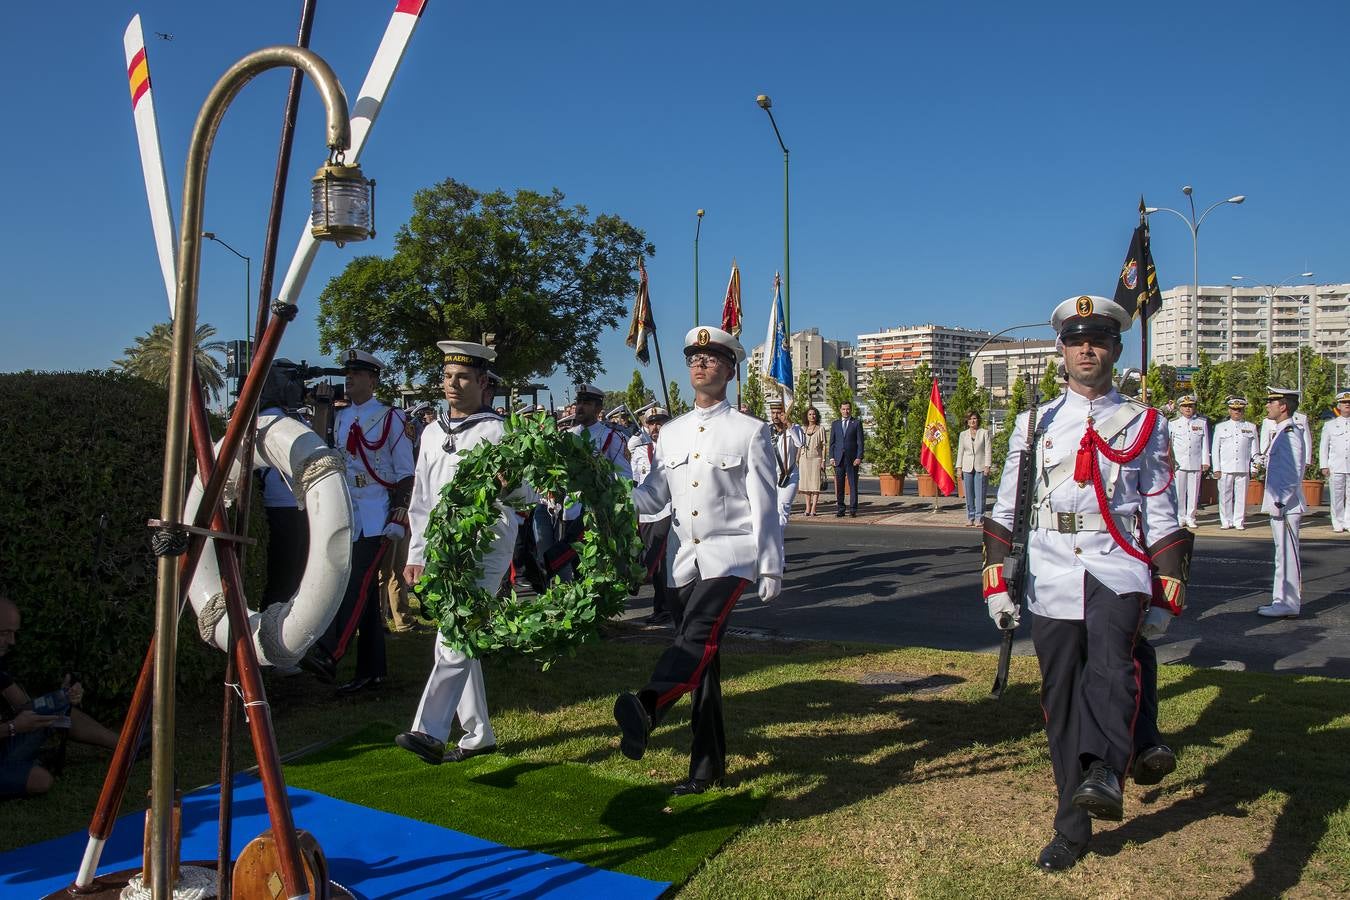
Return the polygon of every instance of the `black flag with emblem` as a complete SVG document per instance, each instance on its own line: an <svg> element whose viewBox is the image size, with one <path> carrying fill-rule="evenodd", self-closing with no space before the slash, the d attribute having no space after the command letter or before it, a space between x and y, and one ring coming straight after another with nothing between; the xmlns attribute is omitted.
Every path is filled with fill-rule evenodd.
<svg viewBox="0 0 1350 900"><path fill-rule="evenodd" d="M1157 282L1156 271L1151 253L1145 208L1141 197L1140 206L1140 223L1134 230L1126 257L1118 278L1113 299L1144 322L1161 308L1162 298Z"/></svg>

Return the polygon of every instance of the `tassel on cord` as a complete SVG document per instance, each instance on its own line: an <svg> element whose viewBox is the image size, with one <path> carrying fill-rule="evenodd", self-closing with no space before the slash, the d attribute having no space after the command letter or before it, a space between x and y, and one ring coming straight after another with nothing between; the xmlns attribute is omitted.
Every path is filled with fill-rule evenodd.
<svg viewBox="0 0 1350 900"><path fill-rule="evenodd" d="M1157 408L1149 408L1142 427L1134 443L1126 449L1116 450L1101 439L1089 420L1075 463L1075 480L1084 483L1089 481L1093 484L1098 502L1099 510L1108 531L1117 545L1128 554L1146 564L1151 563L1147 554L1132 545L1120 531L1109 509L1109 503L1101 476L1097 452L1101 452L1112 463L1123 464L1131 462L1142 453L1155 428L1158 415Z"/></svg>

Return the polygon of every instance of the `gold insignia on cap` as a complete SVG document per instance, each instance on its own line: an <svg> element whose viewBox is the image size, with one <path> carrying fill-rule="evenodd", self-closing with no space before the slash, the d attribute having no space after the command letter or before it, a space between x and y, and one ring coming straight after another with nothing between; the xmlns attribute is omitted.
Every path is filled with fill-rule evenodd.
<svg viewBox="0 0 1350 900"><path fill-rule="evenodd" d="M359 358L358 353L359 352L354 349L348 351L348 361L358 361Z"/></svg>
<svg viewBox="0 0 1350 900"><path fill-rule="evenodd" d="M1093 314L1093 302L1090 296L1085 295L1078 297L1075 305L1076 311L1079 316L1086 317Z"/></svg>
<svg viewBox="0 0 1350 900"><path fill-rule="evenodd" d="M707 346L710 342L710 333L705 327L704 329L700 329L697 335L697 346Z"/></svg>

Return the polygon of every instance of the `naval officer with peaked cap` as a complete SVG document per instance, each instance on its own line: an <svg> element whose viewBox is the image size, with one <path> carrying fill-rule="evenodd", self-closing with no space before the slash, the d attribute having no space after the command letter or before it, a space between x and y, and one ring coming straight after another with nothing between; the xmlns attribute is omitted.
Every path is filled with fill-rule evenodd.
<svg viewBox="0 0 1350 900"><path fill-rule="evenodd" d="M1197 400L1193 394L1187 394L1178 399L1179 415L1168 424L1174 460L1176 466L1175 481L1177 495L1179 526L1197 528L1196 513L1202 475L1210 469L1210 439L1208 422L1196 413Z"/></svg>
<svg viewBox="0 0 1350 900"><path fill-rule="evenodd" d="M1227 401L1229 419L1215 426L1212 444L1212 470L1218 473L1219 512L1221 529L1245 530L1246 491L1252 464L1257 451L1259 437L1256 425L1243 419L1248 403L1243 397L1230 396Z"/></svg>
<svg viewBox="0 0 1350 900"><path fill-rule="evenodd" d="M504 419L486 404L491 401L487 365L497 358L495 351L481 344L463 341L443 341L436 344L443 354L443 388L449 409L424 430L409 514L411 533L405 579L412 586L421 580L425 566L429 517L439 501L442 488L453 479L463 455L482 442L499 443L505 434ZM433 665L410 730L397 736L396 743L429 763L456 762L496 750L496 738L489 719L481 662L448 647L437 637ZM519 519L513 510L499 502L499 518L490 526L495 538L484 556L478 586L492 594L498 590L512 559ZM445 744L456 714L465 733L447 754ZM522 486L509 499L528 499L531 490Z"/></svg>
<svg viewBox="0 0 1350 900"><path fill-rule="evenodd" d="M1328 478L1328 487L1331 493L1330 504L1332 531L1338 533L1350 530L1350 449L1350 390L1339 392L1336 396L1337 417L1324 424L1319 441L1318 464L1323 475Z"/></svg>
<svg viewBox="0 0 1350 900"><path fill-rule="evenodd" d="M1294 418L1298 408L1299 392L1287 388L1269 387L1266 402L1267 419L1273 423L1266 453L1266 467L1262 511L1268 514L1273 537L1275 566L1271 603L1258 608L1258 615L1274 618L1296 617L1301 609L1300 525L1305 506L1302 483L1307 456L1305 431Z"/></svg>
<svg viewBox="0 0 1350 900"><path fill-rule="evenodd" d="M783 569L783 552L777 505L777 475L771 434L767 423L736 410L726 401L727 387L746 355L740 341L721 329L698 325L686 335L685 354L694 393L694 409L664 425L658 438L652 472L632 494L639 513L656 513L670 503L672 524L667 549L669 600L676 633L672 645L661 655L645 688L618 696L613 713L622 732L621 751L631 759L642 759L651 733L682 695L692 692L692 744L689 777L672 788L675 795L703 793L726 774L726 750L722 714L719 647L730 613L743 593L758 580L758 596L766 602L780 594Z"/></svg>
<svg viewBox="0 0 1350 900"><path fill-rule="evenodd" d="M1086 851L1092 835L1091 818L1118 820L1124 815L1120 778L1132 769L1137 781L1153 781L1175 764L1170 750L1159 745L1135 756L1135 721L1154 712L1140 707L1153 699L1138 679L1136 636L1158 636L1181 608L1193 534L1178 527L1166 422L1157 410L1120 396L1111 381L1112 368L1121 355L1120 333L1131 324L1131 314L1110 299L1082 294L1059 303L1051 317L1069 382L1064 394L1039 408L1037 429L1029 448L1026 433L1028 413L1022 413L1014 428L995 509L984 521L984 596L996 624L1006 614L1014 627L1024 599L1032 616L1032 635L1042 677L1041 697L1059 799L1052 841L1039 853L1038 865L1049 872L1071 868ZM1036 489L1030 520L1025 597L1009 598L1002 565L1010 547L1019 467L1026 458L1034 468Z"/></svg>

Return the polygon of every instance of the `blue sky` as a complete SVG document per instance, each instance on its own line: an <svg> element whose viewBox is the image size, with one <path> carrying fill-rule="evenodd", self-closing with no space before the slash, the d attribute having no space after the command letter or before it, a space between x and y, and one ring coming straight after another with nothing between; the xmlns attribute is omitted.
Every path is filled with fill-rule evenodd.
<svg viewBox="0 0 1350 900"><path fill-rule="evenodd" d="M560 188L572 202L619 215L645 230L658 251L647 267L669 377L685 381L677 347L692 322L694 210L706 208L700 248L702 318L715 322L733 256L743 272L748 347L763 339L774 270L782 265L782 155L755 95L768 92L792 159L792 324L843 339L889 326L929 321L988 329L1042 319L1070 293L1111 293L1143 192L1149 204L1186 208L1180 185L1193 184L1200 206L1242 192L1245 205L1216 209L1200 230L1200 281L1225 284L1233 273L1271 282L1310 268L1322 282L1350 280L1346 110L1350 83L1342 46L1350 17L1343 3L803 3L466 3L432 0L361 160L379 184L380 236L371 244L322 249L281 353L317 362L316 296L354 253L388 253L415 190L450 176L481 189ZM102 368L166 313L138 161L120 44L132 13L142 14L173 203L179 209L183 161L192 121L212 82L237 58L261 45L293 42L299 2L101 2L13 5L2 42L14 80L8 99L3 307L11 340L5 370ZM248 86L225 118L213 155L204 225L257 261L261 253L286 75L273 71ZM393 0L323 0L311 43L355 95L392 9ZM204 245L200 316L227 338L243 336L242 263L219 246ZM305 218L307 180L324 156L317 96L304 95L278 267L283 273ZM1160 214L1152 227L1154 252L1164 288L1190 282L1192 242L1182 222ZM605 338L603 387L623 388L636 367L619 328Z"/></svg>

